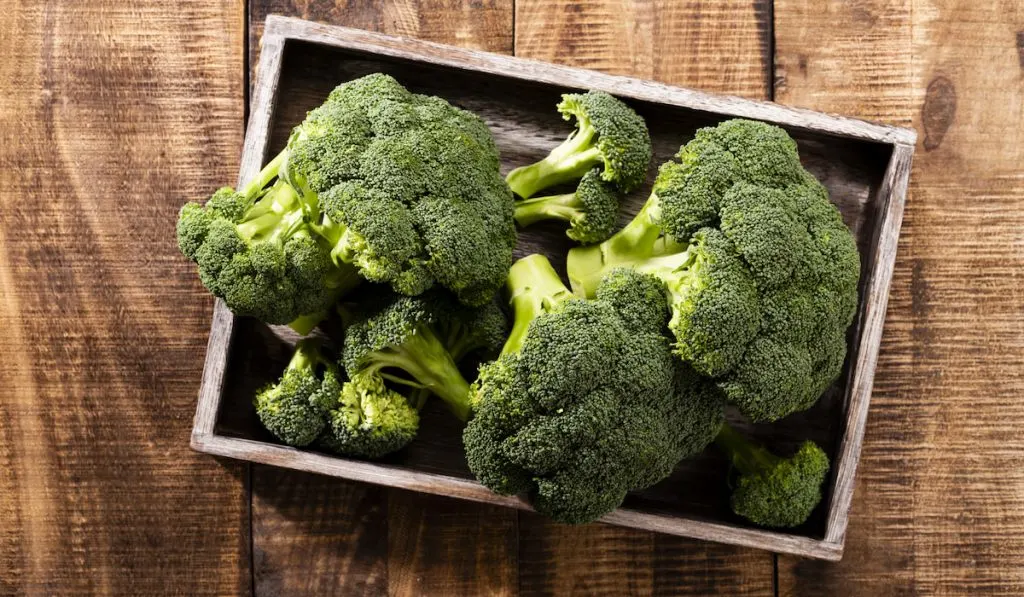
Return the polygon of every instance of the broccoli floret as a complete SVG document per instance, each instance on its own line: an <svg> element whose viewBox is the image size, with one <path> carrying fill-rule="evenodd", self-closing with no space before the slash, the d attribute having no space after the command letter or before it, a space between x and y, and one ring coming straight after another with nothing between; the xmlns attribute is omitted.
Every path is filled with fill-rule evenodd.
<svg viewBox="0 0 1024 597"><path fill-rule="evenodd" d="M499 172L498 151L483 120L438 98L411 94L388 75L374 74L341 85L293 131L286 146L251 183L238 192L222 188L202 207L191 202L182 209L177 223L180 251L198 264L201 282L237 314L254 316L269 323L286 323L303 316L296 329L307 329L310 321L323 316L337 299L363 279L389 284L397 292L415 296L436 284L453 291L465 304L480 305L489 302L501 285L509 268L516 239L511 193Z"/></svg>
<svg viewBox="0 0 1024 597"><path fill-rule="evenodd" d="M594 167L600 167L602 180L612 183L623 193L627 193L643 184L651 157L651 144L648 129L642 117L620 100L604 92L590 91L583 94L564 94L558 108L565 120L576 119L576 128L564 142L555 148L542 161L512 170L506 179L515 194L525 199L546 188L578 180Z"/></svg>
<svg viewBox="0 0 1024 597"><path fill-rule="evenodd" d="M677 159L662 165L651 195L636 217L623 229L599 245L571 249L566 263L573 289L582 296L594 297L602 277L614 268L627 267L658 278L669 300L675 352L702 375L713 377L730 401L753 421L771 421L811 406L840 373L846 353L845 332L855 315L860 262L855 241L822 185L801 166L795 142L780 128L752 121L733 120L698 131L694 139L680 149Z"/></svg>
<svg viewBox="0 0 1024 597"><path fill-rule="evenodd" d="M384 380L376 371L365 371L356 374L334 395L328 409L326 429L320 439L320 445L329 451L344 455L365 458L378 458L403 448L415 438L419 427L419 415L417 407L409 402L403 395L386 387Z"/></svg>
<svg viewBox="0 0 1024 597"><path fill-rule="evenodd" d="M731 506L735 513L759 525L769 527L794 527L804 523L822 498L821 488L829 469L829 460L825 453L811 441L805 441L791 458L780 458L763 447L752 442L734 429L725 424L714 442L730 457L734 470L738 473L731 498Z"/></svg>
<svg viewBox="0 0 1024 597"><path fill-rule="evenodd" d="M626 287L623 281L611 294L647 298L655 305L635 308L628 317L621 316L613 301L574 299L544 256L532 255L512 265L507 286L515 316L513 331L500 358L482 367L473 389L474 417L464 431L464 444L470 469L482 484L501 494L525 493L537 511L563 523L591 522L618 506L629 491L645 488L669 475L680 459L700 450L713 439L722 418L722 401L709 393L705 382L674 359L655 322L633 327L629 319L650 312L663 325L667 309L664 296Z"/></svg>
<svg viewBox="0 0 1024 597"><path fill-rule="evenodd" d="M575 192L566 194L538 197L517 201L515 205L515 220L523 228L540 221L551 220L565 221L570 225L565 234L571 239L586 245L603 241L613 233L617 222L619 199L617 192L607 183L600 180L600 169L591 169L581 180Z"/></svg>
<svg viewBox="0 0 1024 597"><path fill-rule="evenodd" d="M333 398L340 390L341 386L336 365L323 354L321 342L316 339L305 339L298 342L292 357L278 382L267 386L258 392L254 401L257 413L263 425L276 437L287 445L304 446L313 442L324 429L328 410Z"/></svg>
<svg viewBox="0 0 1024 597"><path fill-rule="evenodd" d="M253 181L238 192L228 187L218 190L203 207L195 203L187 203L180 212L177 228L179 246L183 254L198 265L201 282L215 295L223 299L235 314L252 316L269 323L284 324L302 318L294 324L299 333L308 333L310 319L318 319L338 296L354 286L359 281L354 271L338 269L329 259L329 249L307 225L306 214L307 206L291 187L276 177L287 154L281 154L271 161Z"/></svg>
<svg viewBox="0 0 1024 597"><path fill-rule="evenodd" d="M345 366L352 380L369 375L378 375L387 382L401 387L426 389L446 402L456 416L465 421L470 414L469 385L457 367L457 361L473 350L494 348L496 336L502 336L503 322L497 321L494 304L477 309L469 309L458 304L441 292L433 291L418 297L392 296L375 297L365 302L365 310L358 314L346 334L343 355Z"/></svg>

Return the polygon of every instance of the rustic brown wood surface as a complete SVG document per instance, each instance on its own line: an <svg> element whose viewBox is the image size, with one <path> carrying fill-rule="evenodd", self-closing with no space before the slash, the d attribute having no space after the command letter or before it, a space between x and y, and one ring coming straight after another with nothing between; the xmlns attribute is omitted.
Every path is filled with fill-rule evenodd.
<svg viewBox="0 0 1024 597"><path fill-rule="evenodd" d="M480 595L485 594L1024 594L1024 455L1020 434L1024 388L1024 172L1024 8L1019 1L918 0L701 2L379 1L145 3L14 1L0 17L0 284L0 388L0 594ZM568 531L526 513L429 497L195 455L186 448L212 303L168 236L181 200L201 195L237 173L249 56L266 13L277 12L662 80L679 84L915 126L921 133L843 563L827 564L604 526Z"/></svg>

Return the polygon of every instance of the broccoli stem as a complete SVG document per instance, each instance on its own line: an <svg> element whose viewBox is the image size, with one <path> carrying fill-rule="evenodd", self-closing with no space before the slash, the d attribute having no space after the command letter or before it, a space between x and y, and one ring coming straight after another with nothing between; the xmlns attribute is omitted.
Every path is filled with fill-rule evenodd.
<svg viewBox="0 0 1024 597"><path fill-rule="evenodd" d="M529 198L539 191L555 185L574 181L583 177L590 169L603 164L603 158L598 146L594 145L596 130L588 123L581 121L578 129L562 143L551 151L545 158L533 164L517 168L509 173L506 180L513 192L523 198Z"/></svg>
<svg viewBox="0 0 1024 597"><path fill-rule="evenodd" d="M422 326L400 345L391 347L385 351L377 351L370 357L374 367L378 369L390 367L400 369L412 377L412 382L384 374L385 378L417 388L425 388L446 402L452 412L463 421L467 421L470 413L469 384L462 375L451 355L428 325Z"/></svg>
<svg viewBox="0 0 1024 597"><path fill-rule="evenodd" d="M296 343L293 354L286 368L286 371L305 371L312 370L326 362L321 352L321 348L323 344L322 340L318 338L305 338Z"/></svg>
<svg viewBox="0 0 1024 597"><path fill-rule="evenodd" d="M272 181L278 177L281 167L287 159L288 152L286 148L265 165L261 171L244 187L239 191L250 201Z"/></svg>
<svg viewBox="0 0 1024 597"><path fill-rule="evenodd" d="M604 275L616 267L631 267L661 253L669 254L678 252L685 249L685 245L661 240L662 231L658 223L660 219L660 204L656 195L652 193L640 211L629 223L613 236L598 245L573 247L567 254L567 270L572 289L577 295L587 298L593 298Z"/></svg>
<svg viewBox="0 0 1024 597"><path fill-rule="evenodd" d="M756 475L768 471L782 459L776 456L766 449L750 440L727 424L724 423L715 440L715 444L729 456L734 467L744 474L751 474Z"/></svg>
<svg viewBox="0 0 1024 597"><path fill-rule="evenodd" d="M301 315L287 325L297 333L303 336L307 335L321 322L326 318L326 312L319 312L311 314Z"/></svg>
<svg viewBox="0 0 1024 597"><path fill-rule="evenodd" d="M513 312L514 321L510 335L503 348L501 355L517 352L521 349L530 323L541 314L551 310L558 304L573 297L571 293L544 255L534 254L519 260L511 266L506 283L506 289Z"/></svg>
<svg viewBox="0 0 1024 597"><path fill-rule="evenodd" d="M516 202L515 206L514 217L517 223L523 228L539 221L554 219L559 220L570 221L580 216L580 203L575 192L566 194L538 197Z"/></svg>
<svg viewBox="0 0 1024 597"><path fill-rule="evenodd" d="M301 211L295 209L297 196L294 190L286 183L279 181L270 189L251 207L247 210L242 220L237 226L238 234L247 241L255 238L277 233L284 223L287 230L293 232L302 221L303 215Z"/></svg>

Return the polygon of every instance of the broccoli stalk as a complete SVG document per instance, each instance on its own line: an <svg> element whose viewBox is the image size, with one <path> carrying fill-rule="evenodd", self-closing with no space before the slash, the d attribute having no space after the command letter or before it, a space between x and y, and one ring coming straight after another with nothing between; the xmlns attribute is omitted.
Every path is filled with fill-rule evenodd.
<svg viewBox="0 0 1024 597"><path fill-rule="evenodd" d="M519 226L526 227L537 222L548 220L562 221L569 224L566 234L571 239L584 244L589 244L602 241L608 238L614 231L618 214L619 199L614 187L600 180L600 171L595 168L584 175L574 193L539 197L516 201L514 216Z"/></svg>
<svg viewBox="0 0 1024 597"><path fill-rule="evenodd" d="M569 137L538 162L514 169L505 179L514 193L526 200L541 190L560 184L577 181L593 168L600 168L602 180L613 183L622 193L631 191L643 182L651 155L650 136L643 119L625 103L604 92L592 91L583 94L565 94L557 107L565 120L576 119L576 128Z"/></svg>
<svg viewBox="0 0 1024 597"><path fill-rule="evenodd" d="M804 523L821 500L821 488L829 468L829 459L821 449L811 441L805 441L791 458L782 458L748 439L728 425L723 425L715 441L716 445L728 455L738 476L731 499L733 512L761 526L774 527L794 527Z"/></svg>
<svg viewBox="0 0 1024 597"><path fill-rule="evenodd" d="M462 421L468 420L470 412L469 385L459 370L451 354L428 325L420 325L415 333L409 334L400 344L393 344L367 354L363 357L364 367L351 377L374 374L390 382L427 390L444 400L455 415ZM412 379L390 373L386 369L399 369Z"/></svg>
<svg viewBox="0 0 1024 597"><path fill-rule="evenodd" d="M603 163L601 150L595 145L596 131L587 118L581 118L578 122L578 127L568 138L555 148L543 159L530 165L517 168L511 171L505 180L518 196L528 198L543 189L577 180L583 177L587 172Z"/></svg>
<svg viewBox="0 0 1024 597"><path fill-rule="evenodd" d="M518 352L525 340L530 323L542 314L554 310L557 305L573 297L572 293L564 284L546 257L538 253L523 258L514 263L509 272L506 287L513 313L514 321L511 332L502 350L502 355Z"/></svg>

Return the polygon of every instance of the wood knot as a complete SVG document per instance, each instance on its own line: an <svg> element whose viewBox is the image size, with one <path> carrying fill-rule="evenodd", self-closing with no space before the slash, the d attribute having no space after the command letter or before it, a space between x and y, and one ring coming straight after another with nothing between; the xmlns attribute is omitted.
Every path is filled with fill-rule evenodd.
<svg viewBox="0 0 1024 597"><path fill-rule="evenodd" d="M947 77L940 75L932 80L927 88L924 104L922 108L922 124L925 132L923 144L925 151L930 151L939 147L946 133L954 120L957 104L957 100L955 86Z"/></svg>

